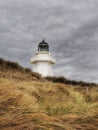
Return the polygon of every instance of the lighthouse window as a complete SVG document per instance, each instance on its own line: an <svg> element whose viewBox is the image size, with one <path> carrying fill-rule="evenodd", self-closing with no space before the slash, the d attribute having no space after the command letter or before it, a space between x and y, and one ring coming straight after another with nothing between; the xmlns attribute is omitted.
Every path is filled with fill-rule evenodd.
<svg viewBox="0 0 98 130"><path fill-rule="evenodd" d="M43 51L49 51L48 47L42 47L38 50Z"/></svg>

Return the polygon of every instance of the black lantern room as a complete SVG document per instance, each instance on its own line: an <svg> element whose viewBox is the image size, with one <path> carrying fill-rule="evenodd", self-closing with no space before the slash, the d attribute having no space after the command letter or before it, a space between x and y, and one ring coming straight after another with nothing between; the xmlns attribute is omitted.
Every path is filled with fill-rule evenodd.
<svg viewBox="0 0 98 130"><path fill-rule="evenodd" d="M42 51L49 52L49 46L47 42L45 42L45 38L43 41L39 43L38 47L38 51Z"/></svg>

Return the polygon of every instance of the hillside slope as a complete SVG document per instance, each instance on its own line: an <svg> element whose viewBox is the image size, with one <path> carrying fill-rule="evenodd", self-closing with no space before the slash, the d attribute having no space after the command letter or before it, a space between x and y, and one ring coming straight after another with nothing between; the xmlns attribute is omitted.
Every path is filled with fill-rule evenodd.
<svg viewBox="0 0 98 130"><path fill-rule="evenodd" d="M28 68L24 68L17 63L9 61L5 61L4 59L0 58L0 77L4 77L8 79L12 79L23 80L32 80L41 81L45 81L45 79L41 77L42 76L38 74L33 72L29 69Z"/></svg>
<svg viewBox="0 0 98 130"><path fill-rule="evenodd" d="M0 126L0 130L97 130L98 126L98 87L93 86L88 90L85 89L87 88L82 88L78 85L79 86L74 87L71 85L58 83L54 83L44 80L41 76L40 79L35 76L36 78L32 78L31 72L27 73L20 73L24 71L19 71L19 69L7 69L7 68L3 66L5 68L1 68L0 73Z"/></svg>

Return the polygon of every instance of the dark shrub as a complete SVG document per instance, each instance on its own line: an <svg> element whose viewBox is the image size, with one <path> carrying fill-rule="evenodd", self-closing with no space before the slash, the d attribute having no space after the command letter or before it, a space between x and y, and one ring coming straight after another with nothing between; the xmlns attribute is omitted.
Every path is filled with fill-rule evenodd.
<svg viewBox="0 0 98 130"><path fill-rule="evenodd" d="M88 83L81 81L69 80L64 77L46 77L47 80L50 81L58 83L62 83L74 86L78 86L87 87L88 86L89 87L96 86L97 88L98 85L94 83Z"/></svg>
<svg viewBox="0 0 98 130"><path fill-rule="evenodd" d="M25 70L27 73L31 73L32 72L31 69L27 68L25 68Z"/></svg>
<svg viewBox="0 0 98 130"><path fill-rule="evenodd" d="M9 61L6 61L1 58L0 59L0 68L2 68L2 70L18 70L23 72L24 70L24 68L22 67L17 63Z"/></svg>

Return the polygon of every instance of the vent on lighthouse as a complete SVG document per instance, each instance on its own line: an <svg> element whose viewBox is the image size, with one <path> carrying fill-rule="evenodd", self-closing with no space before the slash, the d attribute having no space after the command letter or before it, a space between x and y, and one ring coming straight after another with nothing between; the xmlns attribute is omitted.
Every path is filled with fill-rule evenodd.
<svg viewBox="0 0 98 130"><path fill-rule="evenodd" d="M33 65L33 71L38 73L45 77L48 76L53 76L53 72L52 65L56 63L56 61L51 55L49 51L49 46L47 42L46 43L44 39L43 41L39 43L38 47L38 51L32 59L31 57L31 62Z"/></svg>

